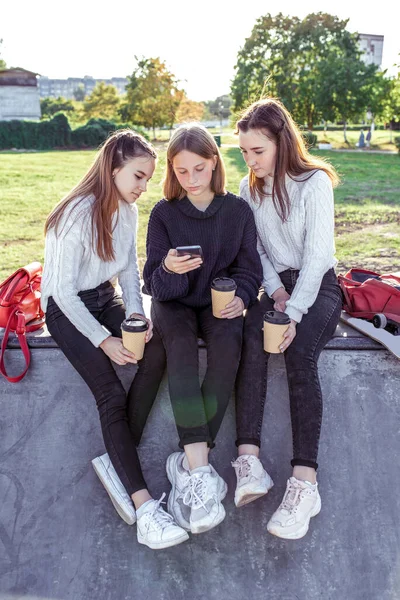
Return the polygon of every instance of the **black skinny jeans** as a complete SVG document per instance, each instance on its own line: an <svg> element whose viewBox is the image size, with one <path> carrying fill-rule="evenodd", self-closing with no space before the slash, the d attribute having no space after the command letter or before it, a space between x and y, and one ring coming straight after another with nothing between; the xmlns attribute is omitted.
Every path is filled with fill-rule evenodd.
<svg viewBox="0 0 400 600"><path fill-rule="evenodd" d="M288 381L293 442L293 455L292 466L300 465L318 469L317 459L322 416L322 396L318 373L317 362L323 348L333 335L339 320L342 303L341 291L333 268L324 274L316 300L296 328L296 336L284 354ZM269 356L263 349L263 316L266 311L273 310L274 301L264 293L259 301L248 309L245 319L242 355L236 386L237 444L252 444L260 446L260 440L267 383L267 367ZM300 272L290 269L279 274L287 293L291 294L298 278Z"/></svg>
<svg viewBox="0 0 400 600"><path fill-rule="evenodd" d="M243 323L243 316L232 319L218 319L213 316L211 305L203 308L189 307L177 301L157 301L152 299L152 319L161 336L166 352L170 397L182 449L187 444L205 441L212 448L222 422L233 389L241 354ZM198 334L204 339L207 349L207 368L205 377L201 388L199 381Z"/></svg>
<svg viewBox="0 0 400 600"><path fill-rule="evenodd" d="M87 337L80 333L59 308L50 296L46 313L46 321L48 329L62 351L90 388L95 398L99 414L105 446L114 467L129 495L147 487L142 472L136 448L140 441L146 421L157 394L158 389L165 367L165 353L160 337L155 329L151 340L147 343L143 359L139 363L138 369L127 395L112 365L111 361L101 348L96 348ZM78 293L80 298L92 315L116 337L121 337L120 326L125 317L125 308L121 297L117 295L112 285L108 281L94 289ZM77 403L77 415L84 415L85 409Z"/></svg>

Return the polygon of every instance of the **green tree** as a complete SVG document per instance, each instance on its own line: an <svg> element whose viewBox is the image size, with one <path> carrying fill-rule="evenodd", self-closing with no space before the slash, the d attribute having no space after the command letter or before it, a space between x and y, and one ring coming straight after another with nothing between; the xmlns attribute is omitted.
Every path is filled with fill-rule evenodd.
<svg viewBox="0 0 400 600"><path fill-rule="evenodd" d="M52 117L59 112L67 113L71 113L75 110L72 101L66 99L62 97L59 97L55 99L50 97L40 99L40 103L42 119L48 119Z"/></svg>
<svg viewBox="0 0 400 600"><path fill-rule="evenodd" d="M184 97L184 91L180 89L176 78L168 69L165 63L158 58L139 58L135 57L137 64L132 74L128 79L127 91L125 100L119 112L123 120L132 122L153 129L153 135L155 139L155 128L167 125L171 128L175 122L179 106Z"/></svg>
<svg viewBox="0 0 400 600"><path fill-rule="evenodd" d="M396 76L387 80L388 84L388 92L384 97L382 103L382 109L379 115L389 127L390 131L390 143L393 143L393 130L397 125L397 129L400 122L400 69Z"/></svg>
<svg viewBox="0 0 400 600"><path fill-rule="evenodd" d="M73 91L73 95L75 100L82 103L85 97L85 89L83 84L79 84Z"/></svg>
<svg viewBox="0 0 400 600"><path fill-rule="evenodd" d="M270 14L258 19L250 37L246 39L244 46L239 52L231 93L234 101L234 110L238 111L250 102L261 97L265 93L280 97L297 121L312 130L314 125L322 120L332 120L339 117L345 122L362 113L368 105L368 92L373 84L377 68L373 65L367 66L363 63L358 43L358 35L346 31L347 21L325 13L310 14L302 20L297 17L286 17L281 13L274 17Z"/></svg>
<svg viewBox="0 0 400 600"><path fill-rule="evenodd" d="M0 39L0 70L6 69L7 68L6 63L1 57L1 46L4 40Z"/></svg>
<svg viewBox="0 0 400 600"><path fill-rule="evenodd" d="M108 85L103 82L98 82L91 93L83 103L83 113L86 118L94 118L115 119L117 116L121 101L116 88L112 85Z"/></svg>
<svg viewBox="0 0 400 600"><path fill-rule="evenodd" d="M231 113L232 99L229 94L225 94L216 98L216 99L205 102L208 117L212 118L225 119L229 117Z"/></svg>
<svg viewBox="0 0 400 600"><path fill-rule="evenodd" d="M205 109L204 103L200 102L193 101L184 96L177 110L176 115L176 122L179 123L194 121L201 121L203 117Z"/></svg>

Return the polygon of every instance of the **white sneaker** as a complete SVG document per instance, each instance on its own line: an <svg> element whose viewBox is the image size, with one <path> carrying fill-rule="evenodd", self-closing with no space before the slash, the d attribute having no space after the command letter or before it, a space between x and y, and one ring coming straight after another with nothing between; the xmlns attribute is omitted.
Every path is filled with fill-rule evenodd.
<svg viewBox="0 0 400 600"><path fill-rule="evenodd" d="M107 492L118 514L129 526L136 522L136 515L132 500L126 490L115 470L110 460L108 453L105 454L96 458L91 461L94 469Z"/></svg>
<svg viewBox="0 0 400 600"><path fill-rule="evenodd" d="M183 499L187 491L190 478L190 471L184 467L183 463L185 455L185 452L175 452L168 457L166 465L167 476L171 484L172 488L168 500L168 511L174 518L178 525L187 531L191 531L190 518L191 510L191 506L184 503ZM227 483L221 478L212 465L209 465L212 473L216 475L219 481L218 487L220 491L220 502L224 499L227 493Z"/></svg>
<svg viewBox="0 0 400 600"><path fill-rule="evenodd" d="M186 491L182 502L191 508L190 515L190 529L193 534L201 533L211 529L221 523L224 519L226 513L221 501L225 497L227 489L226 483L210 465L207 467L202 467L192 470Z"/></svg>
<svg viewBox="0 0 400 600"><path fill-rule="evenodd" d="M242 455L231 463L235 470L237 479L237 483L234 501L236 506L239 507L249 503L268 493L273 486L273 482L271 478L265 470L261 462L256 456L250 455Z"/></svg>
<svg viewBox="0 0 400 600"><path fill-rule="evenodd" d="M139 543L146 545L153 550L162 549L177 545L189 539L187 532L177 525L174 521L173 517L163 510L161 504L165 496L164 492L159 500L149 500L137 520L137 538Z"/></svg>
<svg viewBox="0 0 400 600"><path fill-rule="evenodd" d="M168 500L168 511L174 518L178 525L187 531L190 531L190 506L184 504L183 499L186 492L190 477L190 472L183 467L184 452L174 452L168 458L166 464L166 469L167 475L172 487Z"/></svg>
<svg viewBox="0 0 400 600"><path fill-rule="evenodd" d="M267 525L268 531L272 534L284 539L298 539L304 536L308 531L310 519L318 514L321 509L321 499L318 490L318 483L314 484L292 477L288 480L286 491L282 502L277 510L272 516Z"/></svg>

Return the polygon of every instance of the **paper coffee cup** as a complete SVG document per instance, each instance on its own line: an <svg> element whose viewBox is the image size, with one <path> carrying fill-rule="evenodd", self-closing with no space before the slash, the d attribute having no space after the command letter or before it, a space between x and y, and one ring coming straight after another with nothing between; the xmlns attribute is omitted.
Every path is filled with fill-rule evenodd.
<svg viewBox="0 0 400 600"><path fill-rule="evenodd" d="M219 318L225 318L221 316L221 311L225 309L227 305L234 299L237 286L233 279L226 277L221 277L219 278L215 278L212 282L211 288L212 304L212 309L214 317Z"/></svg>
<svg viewBox="0 0 400 600"><path fill-rule="evenodd" d="M280 353L279 347L282 343L284 339L283 336L291 322L290 317L285 313L277 311L267 311L264 315L264 322L263 326L264 332L264 350L269 353Z"/></svg>
<svg viewBox="0 0 400 600"><path fill-rule="evenodd" d="M123 321L121 325L123 345L126 349L134 353L137 360L143 359L145 344L145 339L148 328L148 323L143 319L132 317Z"/></svg>

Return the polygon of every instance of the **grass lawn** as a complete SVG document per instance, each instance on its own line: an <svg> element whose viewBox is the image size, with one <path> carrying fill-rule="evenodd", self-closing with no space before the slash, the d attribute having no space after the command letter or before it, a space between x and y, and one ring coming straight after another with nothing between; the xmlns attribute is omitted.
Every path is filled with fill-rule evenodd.
<svg viewBox="0 0 400 600"><path fill-rule="evenodd" d="M318 151L319 155L326 157L338 170L342 178L342 185L335 190L336 213L336 244L340 271L354 265L381 271L400 270L400 157L396 155ZM0 152L0 244L1 248L0 281L17 268L34 260L43 261L43 227L46 217L52 208L79 180L93 161L94 151L55 151L31 153ZM145 259L145 240L148 217L153 206L162 196L161 181L165 163L165 142L157 142L160 157L155 175L146 194L139 199L140 225L138 248L141 266ZM240 180L247 172L238 148L223 145L222 152L227 167L228 189L234 193L238 192Z"/></svg>

